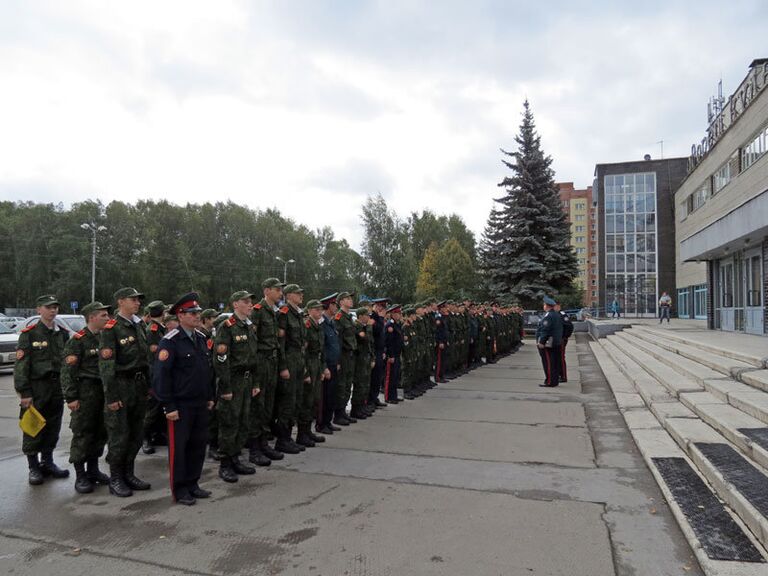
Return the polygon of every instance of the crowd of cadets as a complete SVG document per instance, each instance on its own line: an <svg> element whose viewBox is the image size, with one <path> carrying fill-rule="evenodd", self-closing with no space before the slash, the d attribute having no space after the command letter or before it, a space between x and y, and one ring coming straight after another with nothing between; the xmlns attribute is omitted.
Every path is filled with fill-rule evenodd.
<svg viewBox="0 0 768 576"><path fill-rule="evenodd" d="M219 476L228 483L255 472L255 468L326 441L326 437L373 415L377 409L422 396L428 389L516 350L523 340L522 309L491 304L429 300L405 306L391 303L388 298L361 299L353 309L354 292L336 293L304 303L303 289L271 277L263 282L261 295L236 291L229 300L231 314L199 307L197 293L187 294L171 307L158 300L149 303L138 317L144 295L132 288L122 288L114 294L116 309L95 301L82 308L87 327L70 335L54 321L60 304L54 295L41 296L36 302L40 320L20 333L13 380L21 401L21 417L31 405L46 419L46 426L34 437L24 433L22 449L29 462L29 484L42 484L46 478L67 478L70 472L53 463L65 402L71 413L72 440L69 459L76 471L75 491L91 493L98 484L106 484L113 495L125 497L151 486L135 474L137 453L152 453L156 444L168 442L172 488L175 500L188 505L211 494L197 485L206 455L219 462ZM106 445L109 476L98 469Z"/></svg>

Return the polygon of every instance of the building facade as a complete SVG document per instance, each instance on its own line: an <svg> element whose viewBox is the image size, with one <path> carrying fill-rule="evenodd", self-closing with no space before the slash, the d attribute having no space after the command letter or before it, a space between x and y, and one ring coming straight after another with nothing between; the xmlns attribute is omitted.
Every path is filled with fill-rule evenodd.
<svg viewBox="0 0 768 576"><path fill-rule="evenodd" d="M614 298L619 304L621 314L631 317L653 317L658 315L658 299L664 291L673 296L676 288L674 208L674 194L686 175L688 159L684 158L653 160L647 155L646 160L596 165L593 192L597 214L597 245L599 310L602 316L610 309Z"/></svg>
<svg viewBox="0 0 768 576"><path fill-rule="evenodd" d="M592 191L592 186L582 189L575 189L573 182L557 183L563 210L568 217L570 224L570 240L576 254L578 266L578 275L575 283L583 290L584 296L582 304L586 307L597 307L599 300L599 293L597 265L597 241L596 208L593 204Z"/></svg>
<svg viewBox="0 0 768 576"><path fill-rule="evenodd" d="M676 193L677 298L680 316L702 320L709 328L757 334L768 334L768 317L765 306L768 287L768 142L768 59L758 59L750 64L748 73L735 92L726 100L720 95L709 102L707 134L700 144L693 145L686 178Z"/></svg>

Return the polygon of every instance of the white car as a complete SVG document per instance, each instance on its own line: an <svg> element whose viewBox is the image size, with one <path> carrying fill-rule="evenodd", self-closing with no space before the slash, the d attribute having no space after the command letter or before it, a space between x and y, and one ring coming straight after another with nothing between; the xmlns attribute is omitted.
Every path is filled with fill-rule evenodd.
<svg viewBox="0 0 768 576"><path fill-rule="evenodd" d="M56 316L55 321L60 327L68 331L71 336L85 327L86 323L84 316L77 315L60 314ZM17 327L18 333L25 328L39 322L39 316L35 315L27 319Z"/></svg>
<svg viewBox="0 0 768 576"><path fill-rule="evenodd" d="M18 327L20 325L26 321L26 317L14 317L2 316L0 319L0 325L4 326L13 330L16 330Z"/></svg>
<svg viewBox="0 0 768 576"><path fill-rule="evenodd" d="M11 367L15 364L16 356L16 350L18 342L18 334L13 330L0 323L0 368Z"/></svg>

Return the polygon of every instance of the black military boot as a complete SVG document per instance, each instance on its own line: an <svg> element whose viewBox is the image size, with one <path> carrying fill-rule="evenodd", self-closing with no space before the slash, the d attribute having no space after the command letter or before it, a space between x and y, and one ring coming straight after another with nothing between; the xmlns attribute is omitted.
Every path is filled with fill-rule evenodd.
<svg viewBox="0 0 768 576"><path fill-rule="evenodd" d="M124 469L124 479L126 484L133 490L142 491L151 489L151 484L142 480L135 476L134 471L135 462L129 462Z"/></svg>
<svg viewBox="0 0 768 576"><path fill-rule="evenodd" d="M275 450L289 454L297 454L301 452L300 447L294 443L290 435L290 430L281 425L278 431L278 438L275 444Z"/></svg>
<svg viewBox="0 0 768 576"><path fill-rule="evenodd" d="M317 427L316 426L316 431L324 435L333 435L335 430L331 428L328 424L324 424L324 425Z"/></svg>
<svg viewBox="0 0 768 576"><path fill-rule="evenodd" d="M315 447L316 444L310 435L311 433L308 426L300 426L298 430L297 437L295 443L301 446L308 447Z"/></svg>
<svg viewBox="0 0 768 576"><path fill-rule="evenodd" d="M131 488L126 483L123 474L123 469L118 465L112 466L111 464L110 469L109 491L112 494L119 497L129 497L133 495Z"/></svg>
<svg viewBox="0 0 768 576"><path fill-rule="evenodd" d="M60 469L54 462L52 453L43 453L41 460L40 469L45 477L49 476L55 479L61 479L68 478L70 475L69 469Z"/></svg>
<svg viewBox="0 0 768 576"><path fill-rule="evenodd" d="M262 467L271 465L271 461L262 451L259 442L254 439L249 442L249 461L254 464Z"/></svg>
<svg viewBox="0 0 768 576"><path fill-rule="evenodd" d="M156 451L154 447L151 442L150 438L146 437L145 437L142 443L142 452L146 455L150 455L155 453Z"/></svg>
<svg viewBox="0 0 768 576"><path fill-rule="evenodd" d="M87 460L87 475L90 481L95 485L108 485L110 481L110 477L99 469L99 458L92 458Z"/></svg>
<svg viewBox="0 0 768 576"><path fill-rule="evenodd" d="M326 440L324 436L317 434L313 433L310 426L307 431L307 433L309 437L313 442L318 443L324 443Z"/></svg>
<svg viewBox="0 0 768 576"><path fill-rule="evenodd" d="M238 476L232 467L232 462L230 457L226 456L221 456L219 463L219 469L218 474L220 478L226 482L231 483L238 482Z"/></svg>
<svg viewBox="0 0 768 576"><path fill-rule="evenodd" d="M261 452L268 458L273 461L277 460L281 460L284 458L284 454L281 452L272 448L267 441L265 437L259 438L259 444Z"/></svg>
<svg viewBox="0 0 768 576"><path fill-rule="evenodd" d="M249 464L240 461L240 456L233 456L231 459L231 464L233 471L239 475L250 475L255 474L255 468Z"/></svg>
<svg viewBox="0 0 768 576"><path fill-rule="evenodd" d="M40 485L44 483L44 476L39 463L37 455L27 455L29 470L29 476L28 480L30 485Z"/></svg>
<svg viewBox="0 0 768 576"><path fill-rule="evenodd" d="M345 410L337 410L334 415L333 421L336 425L341 426L347 426L351 423L346 414Z"/></svg>
<svg viewBox="0 0 768 576"><path fill-rule="evenodd" d="M375 406L378 408L384 408L387 406L387 402L383 402L377 397L375 401Z"/></svg>
<svg viewBox="0 0 768 576"><path fill-rule="evenodd" d="M82 494L92 493L94 490L94 485L87 475L84 462L74 464L76 474L76 478L74 486L77 493Z"/></svg>

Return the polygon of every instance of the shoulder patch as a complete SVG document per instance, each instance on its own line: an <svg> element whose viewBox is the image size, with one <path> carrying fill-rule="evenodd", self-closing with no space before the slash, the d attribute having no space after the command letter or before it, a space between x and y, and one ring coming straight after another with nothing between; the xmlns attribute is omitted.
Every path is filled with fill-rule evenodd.
<svg viewBox="0 0 768 576"><path fill-rule="evenodd" d="M77 339L80 339L85 336L86 333L85 329L83 329L76 333L75 333L73 337Z"/></svg>
<svg viewBox="0 0 768 576"><path fill-rule="evenodd" d="M164 336L164 339L170 339L177 335L179 332L179 330L177 329L173 329Z"/></svg>
<svg viewBox="0 0 768 576"><path fill-rule="evenodd" d="M236 324L237 320L234 314L231 316L230 316L226 322L226 325L232 327L230 326L234 326Z"/></svg>
<svg viewBox="0 0 768 576"><path fill-rule="evenodd" d="M170 354L168 350L166 349L161 349L158 355L158 360L162 362L167 360L169 358Z"/></svg>
<svg viewBox="0 0 768 576"><path fill-rule="evenodd" d="M110 329L114 327L116 325L117 321L115 319L111 319L106 323L105 328L106 329Z"/></svg>
<svg viewBox="0 0 768 576"><path fill-rule="evenodd" d="M254 309L259 310L262 308L261 303L256 303L253 307Z"/></svg>
<svg viewBox="0 0 768 576"><path fill-rule="evenodd" d="M289 308L288 306L284 306L279 309L279 310L281 313L286 314L289 312Z"/></svg>
<svg viewBox="0 0 768 576"><path fill-rule="evenodd" d="M113 357L113 350L110 348L102 348L100 354L101 358L107 360Z"/></svg>
<svg viewBox="0 0 768 576"><path fill-rule="evenodd" d="M342 314L343 313L339 312L335 315L334 319L338 321L339 320L342 318Z"/></svg>
<svg viewBox="0 0 768 576"><path fill-rule="evenodd" d="M23 349L17 349L15 355L17 361L23 359L25 355L25 353Z"/></svg>
<svg viewBox="0 0 768 576"><path fill-rule="evenodd" d="M390 324L387 328L387 331L390 333L394 332L393 326L391 325Z"/></svg>
<svg viewBox="0 0 768 576"><path fill-rule="evenodd" d="M78 357L75 355L67 355L65 358L65 363L69 366L73 366L77 364L78 362Z"/></svg>
<svg viewBox="0 0 768 576"><path fill-rule="evenodd" d="M222 343L221 343L217 345L216 350L217 354L225 354L227 351L227 345Z"/></svg>
<svg viewBox="0 0 768 576"><path fill-rule="evenodd" d="M35 328L37 325L37 323L35 323L23 329L21 332L24 333L28 332Z"/></svg>
<svg viewBox="0 0 768 576"><path fill-rule="evenodd" d="M150 328L150 331L155 332L159 331L159 327L157 323L153 322Z"/></svg>

